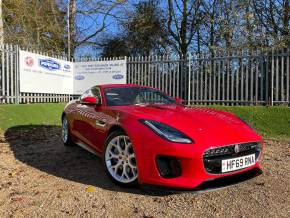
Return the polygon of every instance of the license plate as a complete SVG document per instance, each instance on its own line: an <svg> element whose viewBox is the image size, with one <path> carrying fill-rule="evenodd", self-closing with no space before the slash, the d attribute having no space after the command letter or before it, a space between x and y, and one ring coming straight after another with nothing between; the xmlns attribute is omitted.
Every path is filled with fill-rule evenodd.
<svg viewBox="0 0 290 218"><path fill-rule="evenodd" d="M237 170L241 169L246 168L255 164L255 154L251 154L246 156L235 158L230 159L222 160L222 172L228 172Z"/></svg>

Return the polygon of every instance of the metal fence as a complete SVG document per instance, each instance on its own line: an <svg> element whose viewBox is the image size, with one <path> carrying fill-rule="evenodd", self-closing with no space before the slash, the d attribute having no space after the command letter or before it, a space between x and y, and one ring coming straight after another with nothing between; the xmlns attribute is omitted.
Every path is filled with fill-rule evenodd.
<svg viewBox="0 0 290 218"><path fill-rule="evenodd" d="M263 105L290 104L290 49L274 50L268 51L238 51L229 53L223 52L195 54L191 54L183 60L166 56L136 57L128 57L127 68L128 83L133 83L150 86L158 88L175 97L180 97L190 104L214 104L237 105Z"/></svg>
<svg viewBox="0 0 290 218"><path fill-rule="evenodd" d="M238 51L229 53L221 52L212 53L192 54L183 59L169 56L127 57L127 83L131 83L149 86L161 89L170 95L176 97L181 97L189 104L215 104L238 105L263 105L290 104L290 49L264 51ZM66 102L78 96L61 94L25 93L19 93L19 46L3 45L0 48L0 103L26 103L49 102ZM115 60L119 58L96 59L99 60ZM64 59L64 57L56 56L52 56L57 58ZM88 59L81 59L78 61L88 61ZM31 51L35 53L44 54L35 51Z"/></svg>
<svg viewBox="0 0 290 218"><path fill-rule="evenodd" d="M188 74L189 70L188 66L189 62L187 59L178 59L168 56L152 56L148 57L129 57L127 60L127 83L138 84L148 86L160 89L170 95L174 97L180 97L184 99L187 97L185 89L188 83Z"/></svg>

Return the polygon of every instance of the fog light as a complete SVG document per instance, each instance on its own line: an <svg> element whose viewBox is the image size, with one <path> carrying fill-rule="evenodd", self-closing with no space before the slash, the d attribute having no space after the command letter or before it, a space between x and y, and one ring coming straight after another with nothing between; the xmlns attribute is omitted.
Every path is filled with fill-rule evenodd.
<svg viewBox="0 0 290 218"><path fill-rule="evenodd" d="M162 177L167 178L174 178L180 176L181 176L181 167L180 163L176 158L167 156L158 156L156 160L159 172Z"/></svg>

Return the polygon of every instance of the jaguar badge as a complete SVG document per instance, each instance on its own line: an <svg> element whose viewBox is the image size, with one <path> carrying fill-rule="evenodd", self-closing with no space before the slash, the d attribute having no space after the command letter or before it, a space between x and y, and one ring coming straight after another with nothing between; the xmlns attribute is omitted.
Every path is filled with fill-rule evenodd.
<svg viewBox="0 0 290 218"><path fill-rule="evenodd" d="M235 153L239 153L240 151L240 145L238 144L237 143L234 147L234 149Z"/></svg>

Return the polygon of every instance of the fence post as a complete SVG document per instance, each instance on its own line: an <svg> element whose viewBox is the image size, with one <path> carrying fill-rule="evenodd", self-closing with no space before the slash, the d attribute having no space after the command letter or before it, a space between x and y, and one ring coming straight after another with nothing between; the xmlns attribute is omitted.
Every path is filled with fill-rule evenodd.
<svg viewBox="0 0 290 218"><path fill-rule="evenodd" d="M126 73L126 83L128 84L129 79L128 74L129 76L128 71L127 58L127 56L125 56L124 59L125 59Z"/></svg>
<svg viewBox="0 0 290 218"><path fill-rule="evenodd" d="M19 104L20 102L20 67L19 69L20 65L20 50L18 45L17 44L15 48L16 52L16 104Z"/></svg>
<svg viewBox="0 0 290 218"><path fill-rule="evenodd" d="M188 103L187 101L188 106L190 105L191 95L191 55L189 52L188 59L189 63L188 67L189 65L188 70L189 68L188 73Z"/></svg>
<svg viewBox="0 0 290 218"><path fill-rule="evenodd" d="M271 76L270 79L271 77L270 90L271 94L270 99L270 105L272 106L274 105L273 100L274 102L274 50L272 47L271 58L271 69L270 73L271 71L270 76Z"/></svg>

